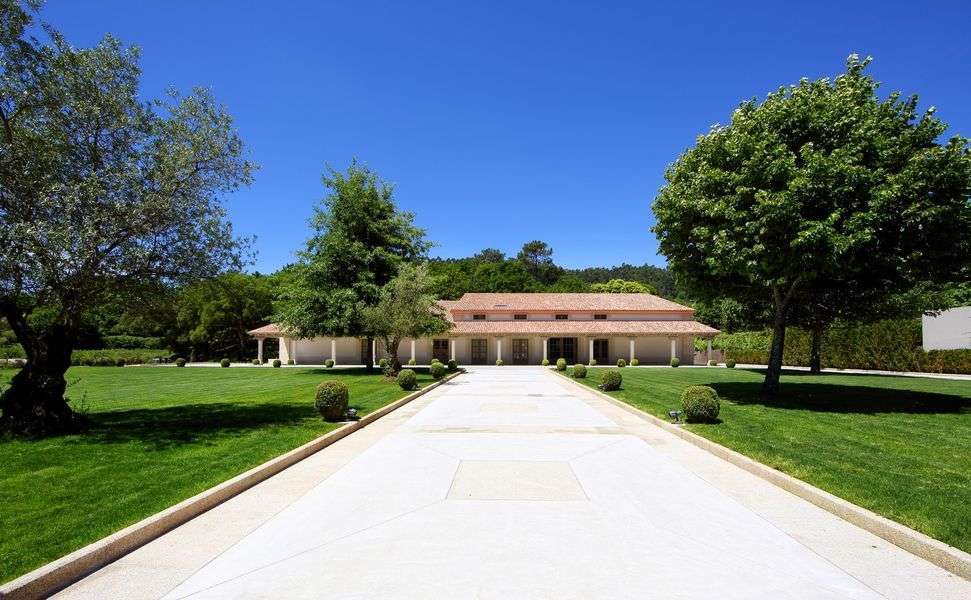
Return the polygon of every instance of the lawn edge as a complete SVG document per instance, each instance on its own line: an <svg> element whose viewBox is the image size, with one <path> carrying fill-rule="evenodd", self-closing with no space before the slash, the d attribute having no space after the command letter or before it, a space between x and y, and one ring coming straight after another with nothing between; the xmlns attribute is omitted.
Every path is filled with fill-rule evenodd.
<svg viewBox="0 0 971 600"><path fill-rule="evenodd" d="M636 415L702 449L768 482L813 504L818 507L966 580L971 581L971 555L963 551L821 489L672 423L668 422L601 391L576 381L566 373L553 372L585 390L632 414Z"/></svg>
<svg viewBox="0 0 971 600"><path fill-rule="evenodd" d="M157 513L0 586L0 600L29 600L48 597L222 503L234 497L384 416L464 373L460 371L449 375L364 416L360 420L348 422L334 430Z"/></svg>

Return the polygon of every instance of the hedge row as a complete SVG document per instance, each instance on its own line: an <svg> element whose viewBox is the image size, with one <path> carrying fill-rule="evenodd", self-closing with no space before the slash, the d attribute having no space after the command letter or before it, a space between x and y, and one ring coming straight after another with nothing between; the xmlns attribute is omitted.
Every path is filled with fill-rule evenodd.
<svg viewBox="0 0 971 600"><path fill-rule="evenodd" d="M936 350L925 352L921 346L921 325L918 319L892 319L864 325L846 325L833 327L824 334L821 358L823 368L860 369L971 374L971 350ZM724 351L726 357L741 363L767 364L771 332L742 332L733 334L719 334L712 345ZM791 327L787 329L783 363L792 366L808 366L811 346L811 333L803 329Z"/></svg>
<svg viewBox="0 0 971 600"><path fill-rule="evenodd" d="M165 358L170 356L170 352L163 350L135 349L99 349L97 350L75 350L72 355L72 364L88 366L105 366L109 364L115 364L122 359L126 364L140 364L151 363L154 358Z"/></svg>
<svg viewBox="0 0 971 600"><path fill-rule="evenodd" d="M8 345L0 346L0 359L13 358L25 358L25 354L23 348L18 344L12 344Z"/></svg>

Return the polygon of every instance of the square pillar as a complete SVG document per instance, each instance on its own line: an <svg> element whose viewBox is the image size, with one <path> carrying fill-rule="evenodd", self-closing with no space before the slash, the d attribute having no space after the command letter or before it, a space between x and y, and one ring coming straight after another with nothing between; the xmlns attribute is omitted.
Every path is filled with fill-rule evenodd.
<svg viewBox="0 0 971 600"><path fill-rule="evenodd" d="M456 361L456 342L455 338L449 338L450 353L450 357L452 361Z"/></svg>
<svg viewBox="0 0 971 600"><path fill-rule="evenodd" d="M332 361L336 364L336 339L332 338L330 343L331 349L331 355L330 357Z"/></svg>
<svg viewBox="0 0 971 600"><path fill-rule="evenodd" d="M262 366L263 362L263 348L264 338L257 338L258 352L257 357L258 361Z"/></svg>
<svg viewBox="0 0 971 600"><path fill-rule="evenodd" d="M632 362L635 358L635 338L629 338L629 362Z"/></svg>
<svg viewBox="0 0 971 600"><path fill-rule="evenodd" d="M677 338L670 338L670 358L673 359L677 357Z"/></svg>
<svg viewBox="0 0 971 600"><path fill-rule="evenodd" d="M412 338L410 345L410 359L413 361L417 360L416 359L416 341Z"/></svg>
<svg viewBox="0 0 971 600"><path fill-rule="evenodd" d="M708 338L710 339L707 339L707 360L709 363L712 359L713 350L712 345L712 339Z"/></svg>
<svg viewBox="0 0 971 600"><path fill-rule="evenodd" d="M296 340L291 338L290 343L290 354L289 359L292 360L294 365L298 364L297 363L296 352Z"/></svg>
<svg viewBox="0 0 971 600"><path fill-rule="evenodd" d="M372 339L372 364L376 366L379 362L379 359L377 355L377 338Z"/></svg>
<svg viewBox="0 0 971 600"><path fill-rule="evenodd" d="M497 361L502 359L502 338L497 338Z"/></svg>
<svg viewBox="0 0 971 600"><path fill-rule="evenodd" d="M543 360L548 360L548 338L543 338Z"/></svg>
<svg viewBox="0 0 971 600"><path fill-rule="evenodd" d="M588 364L592 365L594 358L594 339L590 338L588 342Z"/></svg>

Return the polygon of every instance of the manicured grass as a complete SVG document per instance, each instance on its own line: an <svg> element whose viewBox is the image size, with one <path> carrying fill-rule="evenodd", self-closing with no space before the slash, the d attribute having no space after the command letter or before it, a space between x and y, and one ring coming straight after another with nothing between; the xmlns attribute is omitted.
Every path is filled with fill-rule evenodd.
<svg viewBox="0 0 971 600"><path fill-rule="evenodd" d="M359 371L286 368L230 368L74 367L68 372L69 392L73 407L86 409L95 426L85 434L37 440L0 439L0 581L6 581L131 524L338 427L320 419L313 406L315 387L325 379L340 378L350 386L350 405L364 415L406 395L395 382ZM427 372L419 371L419 386L432 382ZM14 372L0 371L0 387Z"/></svg>
<svg viewBox="0 0 971 600"><path fill-rule="evenodd" d="M622 369L623 389L609 394L667 421L669 410L680 409L680 394L687 385L708 385L716 389L721 399L720 424L686 424L691 431L965 551L971 551L971 382L920 378L831 374L815 376L793 372L783 376L781 396L769 402L759 399L763 372L721 368ZM604 370L595 367L580 382L595 388Z"/></svg>

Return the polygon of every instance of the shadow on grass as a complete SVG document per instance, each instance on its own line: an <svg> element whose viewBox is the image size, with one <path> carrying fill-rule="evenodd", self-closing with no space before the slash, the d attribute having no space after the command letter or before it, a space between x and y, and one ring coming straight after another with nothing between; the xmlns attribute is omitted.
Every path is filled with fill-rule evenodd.
<svg viewBox="0 0 971 600"><path fill-rule="evenodd" d="M762 382L713 382L708 385L716 390L720 397L740 405L759 405L774 408L817 411L821 412L870 414L891 413L933 414L938 413L971 413L971 398L949 394L853 385L818 383L783 383L779 395L770 399L760 397Z"/></svg>

